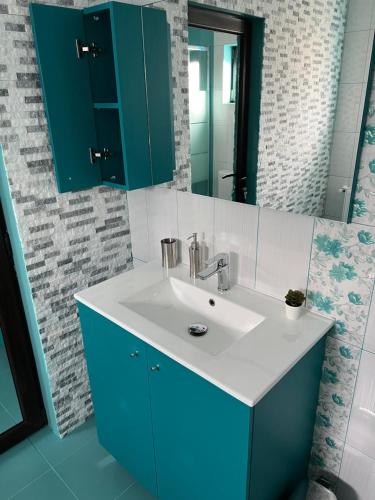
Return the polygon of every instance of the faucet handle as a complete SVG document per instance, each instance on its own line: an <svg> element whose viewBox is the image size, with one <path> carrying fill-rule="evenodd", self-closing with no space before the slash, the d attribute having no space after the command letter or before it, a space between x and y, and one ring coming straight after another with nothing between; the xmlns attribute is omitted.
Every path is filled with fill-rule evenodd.
<svg viewBox="0 0 375 500"><path fill-rule="evenodd" d="M229 264L229 255L226 253L220 253L205 261L205 264L209 266L215 264L219 265L221 262L221 266L223 267Z"/></svg>

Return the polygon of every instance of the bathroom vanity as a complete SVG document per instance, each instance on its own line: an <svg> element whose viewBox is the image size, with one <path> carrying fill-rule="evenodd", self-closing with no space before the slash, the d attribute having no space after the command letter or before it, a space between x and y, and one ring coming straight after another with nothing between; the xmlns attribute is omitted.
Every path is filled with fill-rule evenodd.
<svg viewBox="0 0 375 500"><path fill-rule="evenodd" d="M307 472L326 334L333 321L308 312L295 322L286 319L283 302L236 285L224 295L218 295L214 281L194 283L188 276L188 270L181 266L167 273L155 261L76 294L100 442L123 466L159 500L251 500L286 498ZM207 335L200 337L189 336L188 327L191 322L205 323L208 327Z"/></svg>

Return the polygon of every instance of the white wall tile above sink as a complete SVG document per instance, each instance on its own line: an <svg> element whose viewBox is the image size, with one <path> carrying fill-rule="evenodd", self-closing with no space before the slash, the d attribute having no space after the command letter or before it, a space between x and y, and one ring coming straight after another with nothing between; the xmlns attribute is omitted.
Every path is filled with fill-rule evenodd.
<svg viewBox="0 0 375 500"><path fill-rule="evenodd" d="M133 191L128 191L127 196L129 215L132 249L132 253L134 258L144 261L150 260L148 229L148 218L147 211L146 192L145 188Z"/></svg>
<svg viewBox="0 0 375 500"><path fill-rule="evenodd" d="M175 189L161 188L154 188L146 189L146 194L148 218L149 246L149 250L150 260L160 258L161 262L161 246L160 242L162 238L178 237L177 212L177 193Z"/></svg>
<svg viewBox="0 0 375 500"><path fill-rule="evenodd" d="M306 291L314 221L312 217L290 214L290 213L261 208L259 214L258 246L257 255L256 282L255 288L259 291L282 299L289 288L298 289Z"/></svg>
<svg viewBox="0 0 375 500"><path fill-rule="evenodd" d="M258 219L259 211L258 207L219 199L215 199L214 243L214 253L225 252L229 253L230 257L231 278L232 282L248 287L254 287L255 281Z"/></svg>
<svg viewBox="0 0 375 500"><path fill-rule="evenodd" d="M192 240L186 240L194 232L198 232L198 239L202 247L203 254L205 259L212 256L213 252L214 213L214 199L206 196L197 195L187 192L177 191L178 215L178 235L181 242L181 259L183 263L189 264L189 254L188 249Z"/></svg>

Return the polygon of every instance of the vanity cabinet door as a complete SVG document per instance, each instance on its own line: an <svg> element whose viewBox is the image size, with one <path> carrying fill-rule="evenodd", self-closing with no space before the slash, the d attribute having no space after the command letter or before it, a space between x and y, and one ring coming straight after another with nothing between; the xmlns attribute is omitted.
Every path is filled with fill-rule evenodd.
<svg viewBox="0 0 375 500"><path fill-rule="evenodd" d="M155 444L155 452L158 482L159 500L229 500L243 500L247 499L249 453L250 447L252 414L250 408L148 345L149 375Z"/></svg>
<svg viewBox="0 0 375 500"><path fill-rule="evenodd" d="M88 368L96 419L97 430L100 443L138 480L155 496L157 493L150 402L146 353L146 347L144 343L120 327L84 305L79 304L79 311L83 334L85 352Z"/></svg>

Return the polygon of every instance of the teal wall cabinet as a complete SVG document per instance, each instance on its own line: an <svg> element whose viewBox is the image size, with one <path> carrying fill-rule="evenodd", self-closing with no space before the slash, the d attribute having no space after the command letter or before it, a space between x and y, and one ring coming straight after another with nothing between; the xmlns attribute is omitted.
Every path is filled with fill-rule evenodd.
<svg viewBox="0 0 375 500"><path fill-rule="evenodd" d="M81 324L100 441L104 447L160 500L275 500L289 497L300 481L306 478L315 416L325 339L314 346L254 408L249 407L87 307L79 303Z"/></svg>
<svg viewBox="0 0 375 500"><path fill-rule="evenodd" d="M80 190L103 184L127 190L131 190L171 181L175 164L170 59L169 28L164 11L115 2L110 2L81 10L37 4L30 4L31 16L58 189L63 192Z"/></svg>

